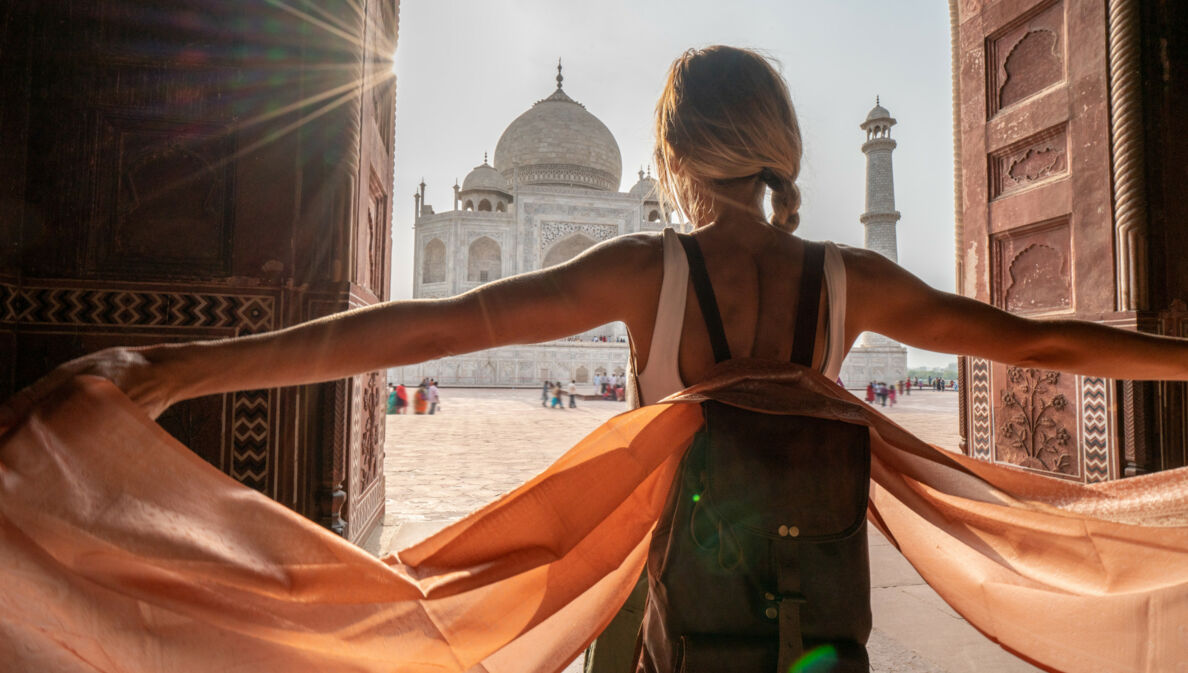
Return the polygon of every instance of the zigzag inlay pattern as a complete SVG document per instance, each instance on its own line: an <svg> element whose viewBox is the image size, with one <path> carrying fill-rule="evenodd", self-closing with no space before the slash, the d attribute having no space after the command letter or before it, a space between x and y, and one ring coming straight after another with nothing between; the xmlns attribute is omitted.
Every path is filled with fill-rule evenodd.
<svg viewBox="0 0 1188 673"><path fill-rule="evenodd" d="M27 285L20 287L7 283L0 283L0 322L39 325L149 326L187 328L239 328L242 333L265 331L274 327L275 301L272 296L211 293L74 288Z"/></svg>
<svg viewBox="0 0 1188 673"><path fill-rule="evenodd" d="M1110 434L1107 391L1107 384L1105 379L1094 377L1082 377L1081 382L1082 454L1086 481L1091 483L1105 481L1111 479L1109 441Z"/></svg>
<svg viewBox="0 0 1188 673"><path fill-rule="evenodd" d="M266 489L269 466L268 442L269 436L269 411L271 399L271 390L236 392L233 397L232 451L231 476L248 486L261 490Z"/></svg>
<svg viewBox="0 0 1188 673"><path fill-rule="evenodd" d="M984 359L970 358L971 377L970 390L970 419L973 457L985 460L991 460L990 362Z"/></svg>

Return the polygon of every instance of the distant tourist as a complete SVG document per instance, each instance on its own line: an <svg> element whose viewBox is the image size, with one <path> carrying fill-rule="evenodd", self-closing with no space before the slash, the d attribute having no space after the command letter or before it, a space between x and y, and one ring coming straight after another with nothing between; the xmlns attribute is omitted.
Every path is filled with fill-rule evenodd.
<svg viewBox="0 0 1188 673"><path fill-rule="evenodd" d="M402 415L406 414L409 405L407 389L403 383L397 385L395 389L397 406L396 413Z"/></svg>
<svg viewBox="0 0 1188 673"><path fill-rule="evenodd" d="M560 382L556 382L551 389L551 399L550 408L558 408L565 409L561 401L561 395L563 394L562 387Z"/></svg>
<svg viewBox="0 0 1188 673"><path fill-rule="evenodd" d="M418 386L414 395L414 414L418 415L422 415L426 413L428 405L427 380L423 380Z"/></svg>
<svg viewBox="0 0 1188 673"><path fill-rule="evenodd" d="M428 410L428 414L432 415L436 412L439 402L439 392L435 380L430 380L427 390L427 395L429 407Z"/></svg>
<svg viewBox="0 0 1188 673"><path fill-rule="evenodd" d="M397 396L394 384L388 383L388 392L386 408L386 414L392 415L397 413Z"/></svg>
<svg viewBox="0 0 1188 673"><path fill-rule="evenodd" d="M548 407L549 396L551 388L551 383L547 380L543 383L541 395L542 407Z"/></svg>
<svg viewBox="0 0 1188 673"><path fill-rule="evenodd" d="M576 402L577 388L575 380L571 380L568 388L569 400L569 408L576 408Z"/></svg>
<svg viewBox="0 0 1188 673"><path fill-rule="evenodd" d="M875 401L876 397L875 385L873 381L868 383L866 390L865 401L869 403L873 403Z"/></svg>

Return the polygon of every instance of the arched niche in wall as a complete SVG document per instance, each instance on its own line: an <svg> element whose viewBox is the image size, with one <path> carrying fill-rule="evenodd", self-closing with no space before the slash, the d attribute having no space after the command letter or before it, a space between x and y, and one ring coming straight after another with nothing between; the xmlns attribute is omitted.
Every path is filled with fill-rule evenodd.
<svg viewBox="0 0 1188 673"><path fill-rule="evenodd" d="M431 283L444 282L446 278L446 252L445 245L440 239L434 238L425 245L423 256L422 283Z"/></svg>
<svg viewBox="0 0 1188 673"><path fill-rule="evenodd" d="M479 203L477 207L478 211L488 212L492 211L492 205L490 200L483 198Z"/></svg>
<svg viewBox="0 0 1188 673"><path fill-rule="evenodd" d="M495 280L500 278L502 274L501 253L501 246L490 237L482 236L473 241L468 248L467 273L467 280L471 282L486 282Z"/></svg>

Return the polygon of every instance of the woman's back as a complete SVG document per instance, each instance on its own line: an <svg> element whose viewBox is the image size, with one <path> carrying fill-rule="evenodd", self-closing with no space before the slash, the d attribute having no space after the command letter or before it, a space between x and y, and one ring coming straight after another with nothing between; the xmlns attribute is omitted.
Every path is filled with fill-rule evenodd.
<svg viewBox="0 0 1188 673"><path fill-rule="evenodd" d="M699 228L693 237L697 242L719 311L732 358L760 358L786 361L792 356L800 299L806 242L758 221L738 222L725 221ZM703 379L716 362L702 309L680 250L672 232L666 232L664 244L664 282L657 288L655 321L632 332L649 337L635 340L642 401L652 402ZM829 310L844 308L844 268L836 248L831 246L816 302L817 327L812 350L814 368L836 370L844 353L843 313ZM683 287L667 288L667 284L683 283Z"/></svg>

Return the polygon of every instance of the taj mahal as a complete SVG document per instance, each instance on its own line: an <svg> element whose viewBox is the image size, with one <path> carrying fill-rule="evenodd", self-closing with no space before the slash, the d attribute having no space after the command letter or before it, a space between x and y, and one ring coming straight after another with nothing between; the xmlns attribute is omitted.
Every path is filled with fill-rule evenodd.
<svg viewBox="0 0 1188 673"><path fill-rule="evenodd" d="M623 171L620 150L612 133L598 118L564 92L561 65L557 66L556 89L512 121L499 138L490 164L487 158L454 187L453 208L438 214L427 201L423 182L415 197L414 298L450 297L499 278L563 263L593 245L620 235L675 226L672 209L660 204L654 179L642 172L629 192L619 192ZM412 384L428 376L447 386L539 386L543 380L590 382L596 374L624 374L629 361L626 325L614 322L564 340L532 345L504 347L393 369L390 378Z"/></svg>
<svg viewBox="0 0 1188 673"><path fill-rule="evenodd" d="M628 192L619 192L623 169L619 145L606 125L564 91L561 64L557 64L556 88L508 124L495 146L494 156L473 168L453 190L452 209L438 213L428 201L424 179L414 197L414 298L440 298L459 294L503 277L544 268L569 260L595 244L628 233L687 227L658 195L656 181L642 170ZM630 356L625 324L611 323L566 339L530 345L508 346L390 369L389 379L414 384L425 378L435 378L440 385L467 387L538 387L544 380L589 383L596 374L625 374ZM899 215L894 206L889 129L896 121L878 104L861 127L867 131L867 212L863 216L867 246L895 260L895 228ZM841 377L852 388L872 380L894 381L906 377L906 349L882 336L866 334L847 359Z"/></svg>

